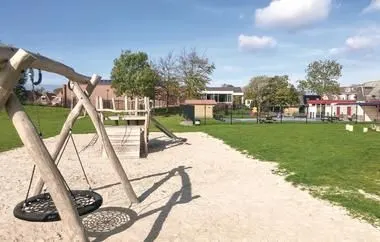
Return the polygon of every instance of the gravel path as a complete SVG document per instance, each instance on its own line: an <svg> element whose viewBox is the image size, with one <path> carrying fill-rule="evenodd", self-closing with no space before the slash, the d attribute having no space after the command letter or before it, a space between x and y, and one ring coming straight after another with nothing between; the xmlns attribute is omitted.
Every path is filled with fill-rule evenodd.
<svg viewBox="0 0 380 242"><path fill-rule="evenodd" d="M101 157L100 142L80 153L92 186L103 196L104 202L102 208L82 219L93 241L273 241L380 241L380 231L368 224L348 216L344 209L314 198L307 193L294 187L280 176L272 174L274 164L251 159L227 146L221 141L202 133L186 133L179 136L188 138L188 144L174 145L160 133L152 133L150 155L144 159L122 161L137 194L143 201L137 205L130 205L108 160ZM67 240L60 222L48 223L34 223L22 221L13 217L13 207L24 198L33 164L23 147L6 152L0 153L0 184L2 191L0 198L0 241L48 241ZM86 189L86 184L70 143L60 165L60 169L72 189ZM85 146L94 135L74 135L79 150ZM45 141L50 149L55 138L50 138Z"/></svg>

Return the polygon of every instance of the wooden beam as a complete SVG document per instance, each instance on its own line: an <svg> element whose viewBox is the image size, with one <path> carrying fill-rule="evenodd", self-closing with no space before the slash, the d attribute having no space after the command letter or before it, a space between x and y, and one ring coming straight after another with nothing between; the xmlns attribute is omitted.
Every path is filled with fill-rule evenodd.
<svg viewBox="0 0 380 242"><path fill-rule="evenodd" d="M83 83L88 83L91 78L87 76L77 73L74 69L54 60L48 58L39 54L34 53L29 51L24 51L26 52L34 57L35 61L32 62L29 67L37 69L41 69L41 70L58 74L64 76L68 79L76 82ZM10 60L13 55L20 49L6 46L0 46L0 62L6 60Z"/></svg>
<svg viewBox="0 0 380 242"><path fill-rule="evenodd" d="M6 105L6 110L22 141L35 163L41 175L46 183L49 187L51 196L57 209L63 224L69 237L69 241L88 241L86 233L78 215L78 213L73 201L71 199L69 193L64 184L63 177L57 168L46 147L36 131L34 126L22 107L15 94L12 93Z"/></svg>
<svg viewBox="0 0 380 242"><path fill-rule="evenodd" d="M11 57L7 61L3 62L2 67L0 71L0 110L3 108L14 88L17 84L20 78L21 71L27 68L35 59L32 55L21 49L14 53L13 52Z"/></svg>
<svg viewBox="0 0 380 242"><path fill-rule="evenodd" d="M148 111L144 110L122 110L106 109L98 109L95 111L100 112L105 112L120 113L129 113L129 112L133 113L137 112L138 113L145 113Z"/></svg>
<svg viewBox="0 0 380 242"><path fill-rule="evenodd" d="M64 124L61 129L61 131L59 135L54 149L52 153L52 157L54 161L56 160L58 156L61 151L64 144L69 134L70 129L73 127L77 119L80 115L83 108L83 104L81 100L78 101L78 102L69 114ZM97 75L93 75L90 81L90 82L86 88L87 95L90 96L98 83L101 79L101 77ZM34 192L33 194L36 195L40 194L42 190L44 185L44 181L40 178L37 183L35 187Z"/></svg>
<svg viewBox="0 0 380 242"><path fill-rule="evenodd" d="M104 126L99 117L94 107L88 98L83 92L78 84L79 83L73 83L73 91L78 98L83 104L85 109L87 110L88 114L94 125L98 134L102 141L104 149L105 149L106 153L109 158L114 169L119 176L122 184L127 195L132 203L137 203L139 202L137 197L122 166L119 159L116 154L113 148Z"/></svg>

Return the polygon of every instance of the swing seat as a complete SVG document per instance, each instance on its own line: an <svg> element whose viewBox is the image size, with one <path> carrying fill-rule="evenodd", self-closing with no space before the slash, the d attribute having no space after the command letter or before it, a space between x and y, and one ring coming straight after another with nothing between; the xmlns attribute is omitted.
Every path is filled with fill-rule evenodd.
<svg viewBox="0 0 380 242"><path fill-rule="evenodd" d="M15 208L13 212L15 217L19 219L34 222L48 222L59 221L60 217L58 212L52 199L49 193L44 193L29 198L25 201L18 203ZM74 197L74 199L79 216L85 215L90 213L98 209L102 204L103 200L100 194L92 191L86 190L73 190L71 192Z"/></svg>

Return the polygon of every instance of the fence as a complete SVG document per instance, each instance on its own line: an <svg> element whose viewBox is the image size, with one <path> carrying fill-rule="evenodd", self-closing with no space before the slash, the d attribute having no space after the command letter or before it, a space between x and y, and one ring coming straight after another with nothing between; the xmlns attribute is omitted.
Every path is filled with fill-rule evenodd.
<svg viewBox="0 0 380 242"><path fill-rule="evenodd" d="M255 108L250 108L243 106L215 105L213 112L214 118L223 122L232 124L235 123L292 123L307 123L330 122L353 122L358 123L367 122L376 123L380 122L380 104L370 103L355 103L348 105L321 105L301 106L303 105L289 107L275 106L265 106L258 110Z"/></svg>

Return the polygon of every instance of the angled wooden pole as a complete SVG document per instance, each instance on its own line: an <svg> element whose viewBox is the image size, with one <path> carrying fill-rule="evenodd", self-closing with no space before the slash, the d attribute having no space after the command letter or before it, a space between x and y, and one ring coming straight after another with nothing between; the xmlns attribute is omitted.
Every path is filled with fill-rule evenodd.
<svg viewBox="0 0 380 242"><path fill-rule="evenodd" d="M88 241L87 235L81 222L76 208L64 184L63 178L56 166L46 147L36 131L34 126L27 115L23 110L22 106L15 95L16 94L11 94L7 103L6 104L6 110L16 129L22 142L24 144L35 163L42 177L50 189L50 193L68 235L70 241Z"/></svg>
<svg viewBox="0 0 380 242"><path fill-rule="evenodd" d="M63 126L59 135L53 151L52 153L52 157L54 161L56 160L69 134L70 130L80 115L83 108L83 105L80 99L78 102L69 114ZM93 91L98 83L100 81L101 77L97 75L93 75L90 80L90 83L87 85L86 90L87 94L90 96ZM33 195L37 195L41 193L42 190L44 185L44 181L40 178L37 183L35 187Z"/></svg>
<svg viewBox="0 0 380 242"><path fill-rule="evenodd" d="M22 49L19 49L11 58L0 63L1 64L0 73L0 110L2 109L7 101L13 90L13 88L17 85L19 78L20 80L21 71L27 68L36 60L34 56L31 55Z"/></svg>
<svg viewBox="0 0 380 242"><path fill-rule="evenodd" d="M106 153L109 158L114 169L119 176L122 184L127 195L132 203L137 203L139 202L137 197L122 166L119 159L116 154L113 148L104 126L99 117L96 110L78 84L74 82L73 85L73 91L78 98L83 104L84 108L87 110L88 114L94 125L98 134L102 141Z"/></svg>

